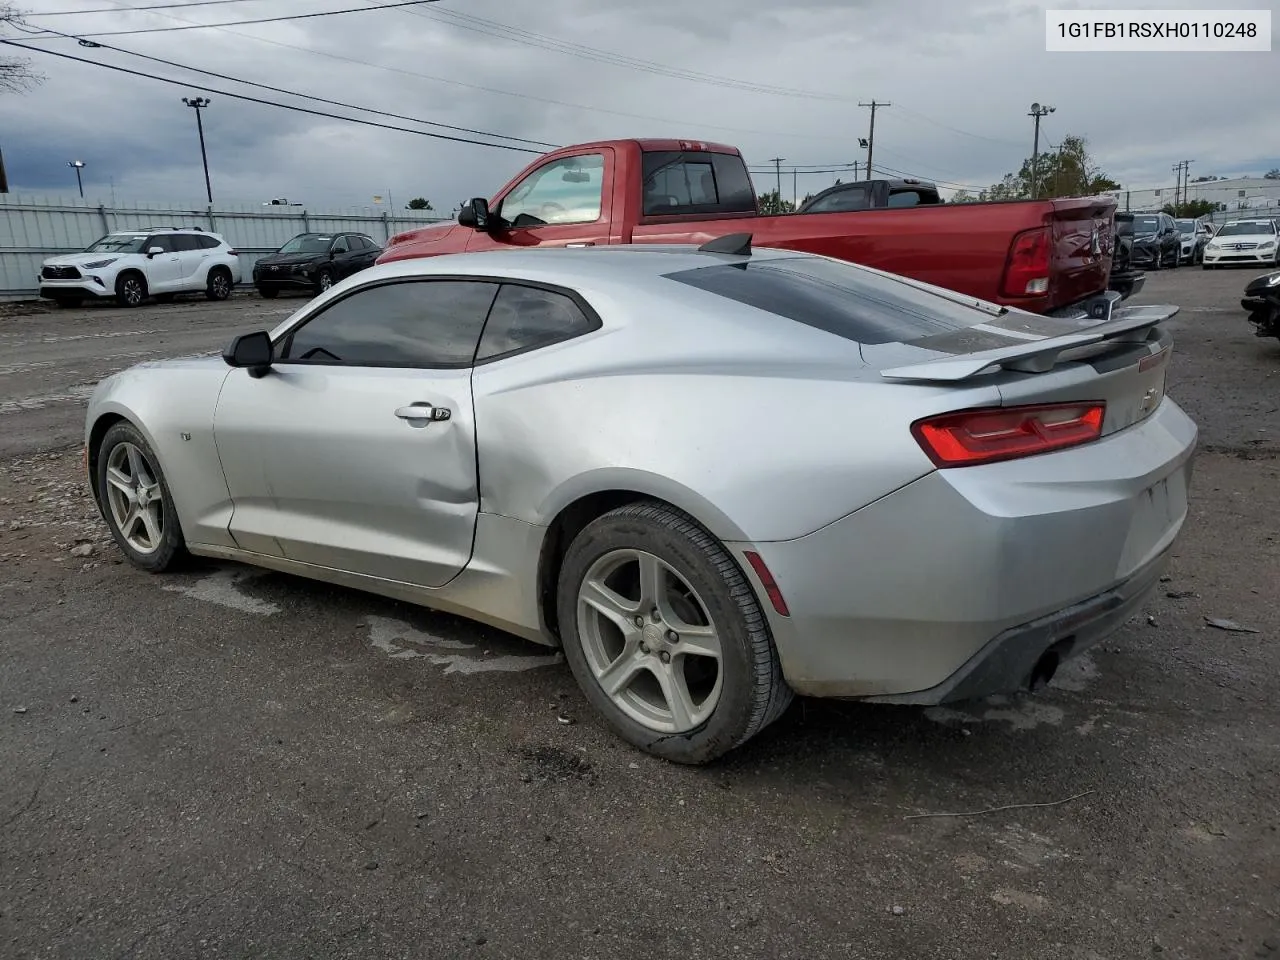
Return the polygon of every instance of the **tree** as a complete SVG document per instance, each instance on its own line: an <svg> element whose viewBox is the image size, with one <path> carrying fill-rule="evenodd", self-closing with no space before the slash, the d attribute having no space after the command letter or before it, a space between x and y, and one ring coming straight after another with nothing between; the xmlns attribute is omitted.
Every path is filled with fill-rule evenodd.
<svg viewBox="0 0 1280 960"><path fill-rule="evenodd" d="M21 93L44 81L44 76L31 69L29 60L7 57L0 57L0 93ZM0 2L0 26L7 26L20 23L20 15L16 8L7 3Z"/></svg>
<svg viewBox="0 0 1280 960"><path fill-rule="evenodd" d="M1274 180L1280 180L1280 168L1273 168L1263 175L1265 179Z"/></svg>
<svg viewBox="0 0 1280 960"><path fill-rule="evenodd" d="M1197 218L1208 215L1217 209L1218 205L1211 201L1200 199L1176 204L1166 204L1161 210L1173 217L1184 218Z"/></svg>
<svg viewBox="0 0 1280 960"><path fill-rule="evenodd" d="M775 189L758 197L758 210L761 215L779 215L794 212L794 204L790 201L781 199L777 190Z"/></svg>
<svg viewBox="0 0 1280 960"><path fill-rule="evenodd" d="M434 209L429 201L421 196L410 200L406 206L406 209L413 210L421 210L430 211Z"/></svg>
<svg viewBox="0 0 1280 960"><path fill-rule="evenodd" d="M979 194L979 200L1003 200L1025 198L1033 195L1044 198L1096 195L1120 189L1120 184L1103 173L1088 151L1086 138L1076 135L1069 135L1064 137L1059 147L1041 153L1034 165L1034 186L1032 158L1025 159L1018 173L1006 174L1002 181Z"/></svg>
<svg viewBox="0 0 1280 960"><path fill-rule="evenodd" d="M974 202L978 199L972 195L968 190L962 189L958 189L951 199L950 203L969 203Z"/></svg>

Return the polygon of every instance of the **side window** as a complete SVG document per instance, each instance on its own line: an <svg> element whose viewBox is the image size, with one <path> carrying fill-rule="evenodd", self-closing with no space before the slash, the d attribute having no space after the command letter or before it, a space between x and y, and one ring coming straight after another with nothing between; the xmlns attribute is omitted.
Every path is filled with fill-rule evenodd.
<svg viewBox="0 0 1280 960"><path fill-rule="evenodd" d="M644 153L643 168L643 216L666 216L680 214L706 214L756 211L756 201L744 163L740 156L702 151L653 151Z"/></svg>
<svg viewBox="0 0 1280 960"><path fill-rule="evenodd" d="M602 205L604 156L598 153L563 158L549 163L530 173L503 199L499 213L504 220L516 227L536 226L546 224L570 224L595 222L600 217Z"/></svg>
<svg viewBox="0 0 1280 960"><path fill-rule="evenodd" d="M550 344L576 336L594 329L597 325L569 296L549 290L504 283L493 305L476 356L478 362L516 352Z"/></svg>
<svg viewBox="0 0 1280 960"><path fill-rule="evenodd" d="M920 196L917 192L909 190L897 193L891 193L887 202L887 206L891 208L896 208L916 206L920 204Z"/></svg>
<svg viewBox="0 0 1280 960"><path fill-rule="evenodd" d="M347 238L352 252L360 252L365 250L366 246L364 238L358 235L351 235Z"/></svg>
<svg viewBox="0 0 1280 960"><path fill-rule="evenodd" d="M155 247L159 247L165 252L175 252L177 248L174 242L176 238L171 234L160 234L148 238L142 249L144 253Z"/></svg>
<svg viewBox="0 0 1280 960"><path fill-rule="evenodd" d="M814 203L808 212L832 212L858 210L866 209L869 205L866 187L852 186L834 192Z"/></svg>
<svg viewBox="0 0 1280 960"><path fill-rule="evenodd" d="M332 252L341 254L349 252L348 238L344 236L339 236L334 242L331 248Z"/></svg>
<svg viewBox="0 0 1280 960"><path fill-rule="evenodd" d="M199 246L204 249L214 249L221 246L219 240L211 236L206 235L195 238L199 241Z"/></svg>
<svg viewBox="0 0 1280 960"><path fill-rule="evenodd" d="M499 285L485 281L419 280L389 283L361 289L322 310L282 340L279 352L280 361L359 366L387 366L427 368L467 366L473 361L481 331Z"/></svg>
<svg viewBox="0 0 1280 960"><path fill-rule="evenodd" d="M195 235L187 234L178 234L172 238L176 250L181 251L192 251L200 249L200 238Z"/></svg>

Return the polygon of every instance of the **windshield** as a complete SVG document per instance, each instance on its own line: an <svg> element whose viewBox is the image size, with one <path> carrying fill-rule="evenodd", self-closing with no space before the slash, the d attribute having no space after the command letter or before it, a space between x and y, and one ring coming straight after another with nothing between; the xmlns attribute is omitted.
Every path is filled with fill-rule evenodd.
<svg viewBox="0 0 1280 960"><path fill-rule="evenodd" d="M1238 221L1226 224L1222 227L1217 236L1276 234L1276 228L1273 222L1268 220L1254 220L1252 221Z"/></svg>
<svg viewBox="0 0 1280 960"><path fill-rule="evenodd" d="M1188 234L1194 233L1196 229L1196 221L1185 219L1176 221L1178 229L1181 233Z"/></svg>
<svg viewBox="0 0 1280 960"><path fill-rule="evenodd" d="M283 245L277 252L284 254L311 253L322 253L328 250L333 239L332 235L323 235L305 234L294 237Z"/></svg>
<svg viewBox="0 0 1280 960"><path fill-rule="evenodd" d="M1133 223L1132 232L1138 235L1153 234L1158 232L1159 226L1159 219L1155 217L1134 217Z"/></svg>
<svg viewBox="0 0 1280 960"><path fill-rule="evenodd" d="M141 252L146 235L113 234L102 238L86 248L86 252L136 253Z"/></svg>

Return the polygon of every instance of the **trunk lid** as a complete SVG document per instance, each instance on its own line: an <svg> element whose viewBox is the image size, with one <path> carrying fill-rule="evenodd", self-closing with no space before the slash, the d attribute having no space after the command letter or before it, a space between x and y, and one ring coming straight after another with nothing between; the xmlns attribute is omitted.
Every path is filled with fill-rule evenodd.
<svg viewBox="0 0 1280 960"><path fill-rule="evenodd" d="M1109 197L1053 199L1052 211L1047 218L1052 237L1051 282L1053 286L1053 300L1058 303L1073 303L1095 295L1107 289L1114 246L1113 222L1116 204L1114 199Z"/></svg>
<svg viewBox="0 0 1280 960"><path fill-rule="evenodd" d="M1117 307L1120 297L1113 293L1091 300L1088 313L1073 317L1049 317L1010 311L964 330L926 336L889 350L864 351L864 358L880 368L880 375L889 381L970 388L983 384L996 387L1004 407L1074 402L1106 404L1101 435L1107 435L1136 424L1153 413L1164 398L1166 377L1172 350L1172 336L1159 325L1179 312L1175 306L1143 306ZM903 347L911 349L918 361L895 366L892 361L908 356Z"/></svg>

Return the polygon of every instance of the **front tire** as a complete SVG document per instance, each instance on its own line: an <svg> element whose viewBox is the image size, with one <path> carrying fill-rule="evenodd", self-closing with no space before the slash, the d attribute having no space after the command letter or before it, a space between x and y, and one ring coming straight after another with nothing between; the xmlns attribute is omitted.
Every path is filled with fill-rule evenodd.
<svg viewBox="0 0 1280 960"><path fill-rule="evenodd" d="M159 573L174 567L186 557L185 543L171 494L157 457L139 430L126 420L112 426L105 434L97 452L97 497L112 536L133 565L148 572Z"/></svg>
<svg viewBox="0 0 1280 960"><path fill-rule="evenodd" d="M115 299L120 306L128 308L136 308L144 302L147 296L147 287L145 279L138 273L125 273L118 278L115 285Z"/></svg>
<svg viewBox="0 0 1280 960"><path fill-rule="evenodd" d="M718 541L686 515L659 503L641 502L621 507L596 519L578 534L568 548L558 581L557 610L565 657L586 697L621 738L654 755L682 764L705 764L745 742L782 715L794 696L786 683L764 613L741 569Z"/></svg>
<svg viewBox="0 0 1280 960"><path fill-rule="evenodd" d="M333 271L327 267L323 267L316 273L315 290L316 294L320 294L325 292L332 287L334 282Z"/></svg>
<svg viewBox="0 0 1280 960"><path fill-rule="evenodd" d="M229 298L232 290L232 277L230 271L224 267L215 267L208 274L206 289L206 298L211 301L223 301Z"/></svg>

